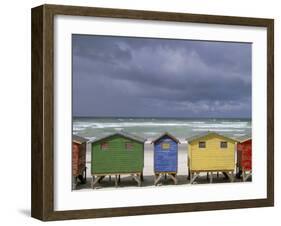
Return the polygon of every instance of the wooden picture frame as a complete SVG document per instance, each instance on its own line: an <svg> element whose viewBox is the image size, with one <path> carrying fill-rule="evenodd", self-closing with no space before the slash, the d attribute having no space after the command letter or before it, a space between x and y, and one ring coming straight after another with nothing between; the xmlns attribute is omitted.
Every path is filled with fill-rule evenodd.
<svg viewBox="0 0 281 226"><path fill-rule="evenodd" d="M69 6L53 5L43 5L32 9L32 123L32 188L31 213L32 217L45 221L56 220L91 218L152 214L157 214L181 212L214 210L274 206L274 20L272 19L220 16L178 13L142 11L120 9L98 8ZM53 149L54 141L53 137L54 129L54 62L54 15L66 15L77 16L118 18L163 21L184 22L226 25L233 25L263 27L267 29L267 161L267 198L263 199L255 199L232 201L224 201L178 204L128 207L116 208L107 208L60 211L54 211L54 154Z"/></svg>

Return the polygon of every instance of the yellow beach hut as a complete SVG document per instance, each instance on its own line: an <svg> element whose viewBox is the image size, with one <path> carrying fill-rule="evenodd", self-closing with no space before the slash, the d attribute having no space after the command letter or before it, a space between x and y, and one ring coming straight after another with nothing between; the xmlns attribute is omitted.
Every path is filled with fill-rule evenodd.
<svg viewBox="0 0 281 226"><path fill-rule="evenodd" d="M218 177L220 172L227 176L231 182L235 179L233 176L235 168L235 153L237 141L231 138L221 135L217 133L208 131L195 136L191 137L187 139L188 143L188 164L190 183L193 183L200 173L205 172L210 179L211 184L213 180L213 173L217 173Z"/></svg>

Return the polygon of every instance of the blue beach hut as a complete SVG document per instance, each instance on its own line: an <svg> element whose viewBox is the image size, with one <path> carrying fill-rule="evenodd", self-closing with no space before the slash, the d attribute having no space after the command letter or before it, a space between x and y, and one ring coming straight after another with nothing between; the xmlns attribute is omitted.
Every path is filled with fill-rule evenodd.
<svg viewBox="0 0 281 226"><path fill-rule="evenodd" d="M154 140L152 142L154 145L154 169L155 179L154 183L156 186L163 176L168 176L173 180L176 185L177 183L177 179L176 177L178 165L178 148L179 140L170 134L166 132L165 132Z"/></svg>

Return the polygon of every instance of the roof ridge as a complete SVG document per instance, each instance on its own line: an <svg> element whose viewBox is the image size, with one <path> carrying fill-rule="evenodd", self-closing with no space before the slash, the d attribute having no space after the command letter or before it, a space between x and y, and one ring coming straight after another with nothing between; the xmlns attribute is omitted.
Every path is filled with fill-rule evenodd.
<svg viewBox="0 0 281 226"><path fill-rule="evenodd" d="M192 136L188 138L185 139L189 142L192 141L193 141L200 138L204 137L210 134L214 134L219 136L224 137L228 139L232 140L236 142L238 142L238 139L233 138L219 133L214 131L205 131L207 132L203 132L196 135Z"/></svg>
<svg viewBox="0 0 281 226"><path fill-rule="evenodd" d="M143 138L127 132L121 131L117 131L113 133L112 133L96 139L97 140L92 141L92 143L98 142L99 141L113 136L118 135L129 138L130 139L141 142L145 142L147 140Z"/></svg>
<svg viewBox="0 0 281 226"><path fill-rule="evenodd" d="M89 140L81 136L74 134L72 134L72 140L75 142L82 143L90 141Z"/></svg>
<svg viewBox="0 0 281 226"><path fill-rule="evenodd" d="M155 143L157 141L161 138L165 136L168 136L178 143L180 143L179 139L178 139L170 133L166 131L162 133L157 137L151 141L151 143Z"/></svg>

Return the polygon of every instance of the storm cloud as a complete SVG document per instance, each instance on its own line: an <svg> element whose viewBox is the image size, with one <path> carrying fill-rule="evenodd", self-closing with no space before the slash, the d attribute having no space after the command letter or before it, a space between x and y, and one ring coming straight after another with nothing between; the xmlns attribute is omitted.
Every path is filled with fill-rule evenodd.
<svg viewBox="0 0 281 226"><path fill-rule="evenodd" d="M251 117L251 43L216 42L184 40L104 36L72 35L73 59L73 116L152 117Z"/></svg>

